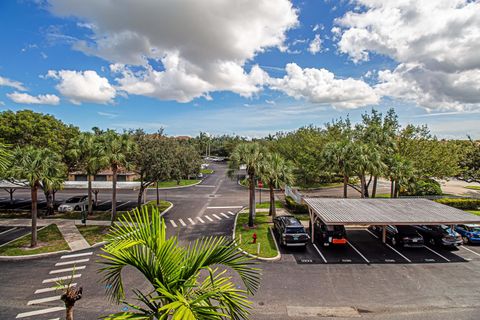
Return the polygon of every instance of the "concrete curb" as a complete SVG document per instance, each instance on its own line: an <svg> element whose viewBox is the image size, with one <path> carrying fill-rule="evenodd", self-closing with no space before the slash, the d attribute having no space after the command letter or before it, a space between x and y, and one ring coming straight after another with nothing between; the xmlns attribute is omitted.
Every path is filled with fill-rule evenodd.
<svg viewBox="0 0 480 320"><path fill-rule="evenodd" d="M159 188L159 191L164 190L179 189L191 187L195 186L202 183L204 180L205 179L201 179L200 181L190 185L182 186L171 187ZM148 187L147 190L150 189L156 190L155 189L157 188L153 187Z"/></svg>
<svg viewBox="0 0 480 320"><path fill-rule="evenodd" d="M166 201L170 203L170 206L161 213L160 216L161 217L173 208L173 206L174 206L172 202L168 201Z"/></svg>
<svg viewBox="0 0 480 320"><path fill-rule="evenodd" d="M249 257L263 261L277 261L281 259L281 254L275 237L270 227L269 226L269 231L270 231L273 237L274 242L278 253L277 256L269 258L264 257L260 257L249 253L241 249L240 245L236 243L235 237L235 233L237 222L238 216L245 208L245 207L240 210L237 213L235 217L233 229L232 238L237 249L238 250L243 254Z"/></svg>
<svg viewBox="0 0 480 320"><path fill-rule="evenodd" d="M0 256L0 261L12 261L31 260L56 255L66 253L71 253L76 251L61 250L61 251L50 252L46 253L18 256ZM86 249L81 249L84 250Z"/></svg>

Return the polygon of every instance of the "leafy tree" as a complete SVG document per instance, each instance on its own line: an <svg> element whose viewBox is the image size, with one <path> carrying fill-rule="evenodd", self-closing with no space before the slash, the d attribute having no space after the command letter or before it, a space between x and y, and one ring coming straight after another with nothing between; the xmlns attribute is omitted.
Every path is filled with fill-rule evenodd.
<svg viewBox="0 0 480 320"><path fill-rule="evenodd" d="M325 168L328 170L341 175L343 179L343 197L346 198L348 197L348 187L350 178L353 173L353 163L355 155L353 150L354 146L352 142L346 139L335 142L331 142L326 145L322 152L321 158L324 163Z"/></svg>
<svg viewBox="0 0 480 320"><path fill-rule="evenodd" d="M361 186L360 187L360 192L362 198L368 197L368 185L366 182L366 175L370 173L370 174L374 175L383 170L385 166L382 161L380 152L375 147L370 144L361 143L357 142L354 146L353 151L354 158L352 162L352 171L359 177Z"/></svg>
<svg viewBox="0 0 480 320"><path fill-rule="evenodd" d="M412 162L399 154L393 154L387 161L387 173L389 178L391 182L390 195L391 198L397 198L399 195L401 185L405 185L409 183L413 178L415 174L414 169Z"/></svg>
<svg viewBox="0 0 480 320"><path fill-rule="evenodd" d="M12 179L16 179L16 184L20 181L26 181L26 184L30 187L32 207L31 206L32 222L32 228L31 247L36 247L37 243L37 195L38 189L51 190L52 186L61 184L64 181L66 173L66 168L62 163L59 155L45 148L36 148L32 146L28 146L23 148L16 148L13 153L15 160L11 165L8 171L8 176Z"/></svg>
<svg viewBox="0 0 480 320"><path fill-rule="evenodd" d="M110 315L105 319L226 319L247 319L250 303L247 299L247 294L257 290L259 282L258 271L251 260L240 253L233 242L223 237L218 238L210 237L198 240L186 247L180 246L175 236L167 238L165 222L160 216L157 208L150 206L136 209L121 218L118 224L113 226L106 244L103 249L104 266L101 270L107 287L107 294L116 301L121 301L126 297L122 277L122 270L129 265L139 271L153 287L153 291L145 294L139 290L133 291L143 306L125 303L134 310ZM227 267L238 273L247 290L237 289L225 270L221 270L219 266Z"/></svg>
<svg viewBox="0 0 480 320"><path fill-rule="evenodd" d="M253 228L256 210L255 193L255 186L257 174L261 171L262 162L266 152L265 148L261 146L258 142L253 142L251 143L245 143L239 144L231 155L229 165L229 170L230 176L236 170L240 169L243 164L246 168L247 176L249 187L249 219L248 226Z"/></svg>
<svg viewBox="0 0 480 320"><path fill-rule="evenodd" d="M2 143L0 143L0 177L3 176L4 173L7 169L10 163L11 159L11 153L8 148L8 146Z"/></svg>
<svg viewBox="0 0 480 320"><path fill-rule="evenodd" d="M474 141L469 135L469 144L466 149L467 149L466 154L461 158L460 165L463 169L461 176L466 180L470 180L480 182L480 141Z"/></svg>

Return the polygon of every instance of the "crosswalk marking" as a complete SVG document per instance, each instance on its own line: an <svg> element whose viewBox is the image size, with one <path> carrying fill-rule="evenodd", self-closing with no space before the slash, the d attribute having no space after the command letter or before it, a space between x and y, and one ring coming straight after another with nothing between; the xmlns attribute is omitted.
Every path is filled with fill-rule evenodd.
<svg viewBox="0 0 480 320"><path fill-rule="evenodd" d="M71 264L75 264L87 262L91 259L87 258L86 259L82 259L70 261L56 263L54 267L67 265Z"/></svg>
<svg viewBox="0 0 480 320"><path fill-rule="evenodd" d="M228 219L229 218L231 218L229 216L222 212L221 214L220 212L221 215Z"/></svg>
<svg viewBox="0 0 480 320"><path fill-rule="evenodd" d="M53 297L48 297L39 299L31 300L27 302L27 305L41 304L42 303L54 301L62 299L61 298L61 296L51 296Z"/></svg>
<svg viewBox="0 0 480 320"><path fill-rule="evenodd" d="M177 227L177 224L172 220L170 220L170 224L171 223L173 227Z"/></svg>
<svg viewBox="0 0 480 320"><path fill-rule="evenodd" d="M78 257L91 255L94 253L92 252L84 252L86 253L82 253L67 255L61 256L61 259L65 259Z"/></svg>
<svg viewBox="0 0 480 320"><path fill-rule="evenodd" d="M203 216L206 218L211 222L213 222L213 220L207 215Z"/></svg>
<svg viewBox="0 0 480 320"><path fill-rule="evenodd" d="M192 218L188 218L188 219L192 225L195 225L196 224L193 220Z"/></svg>
<svg viewBox="0 0 480 320"><path fill-rule="evenodd" d="M236 214L230 211L228 211L229 214L233 216Z"/></svg>
<svg viewBox="0 0 480 320"><path fill-rule="evenodd" d="M221 218L215 214L212 214L216 219L221 220L223 219Z"/></svg>
<svg viewBox="0 0 480 320"><path fill-rule="evenodd" d="M17 320L19 318L31 317L32 316L50 313L54 312L63 311L65 310L65 307L55 307L51 308L43 309L38 310L21 313L16 316Z"/></svg>
<svg viewBox="0 0 480 320"><path fill-rule="evenodd" d="M59 282L57 281L64 280L68 280L72 278L77 278L81 277L81 274L75 274L73 275L65 276L53 278L43 280L42 283Z"/></svg>
<svg viewBox="0 0 480 320"><path fill-rule="evenodd" d="M199 217L196 218L202 223L205 223L204 220Z"/></svg>
<svg viewBox="0 0 480 320"><path fill-rule="evenodd" d="M53 274L67 272L72 272L78 270L82 270L86 268L86 266L75 266L75 267L60 269L50 271L49 274Z"/></svg>
<svg viewBox="0 0 480 320"><path fill-rule="evenodd" d="M39 289L34 292L34 294L38 294L43 293L54 291L61 289L63 289L67 287L67 285L63 285L65 286L57 286L45 288ZM69 285L72 286L72 287L77 285L77 283L73 283Z"/></svg>
<svg viewBox="0 0 480 320"><path fill-rule="evenodd" d="M181 219L179 219L179 221L182 225L183 226L187 226L185 222Z"/></svg>

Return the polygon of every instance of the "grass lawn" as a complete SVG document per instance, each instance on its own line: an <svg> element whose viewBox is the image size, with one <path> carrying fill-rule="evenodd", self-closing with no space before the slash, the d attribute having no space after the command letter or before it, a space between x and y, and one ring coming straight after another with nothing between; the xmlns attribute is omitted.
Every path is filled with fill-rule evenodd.
<svg viewBox="0 0 480 320"><path fill-rule="evenodd" d="M256 203L256 208L259 209L268 209L270 207L270 203L269 201L267 202ZM278 200L276 200L275 203L275 207L278 208L283 208L285 207L283 202Z"/></svg>
<svg viewBox="0 0 480 320"><path fill-rule="evenodd" d="M376 194L376 198L391 198L391 197L390 193L384 193L380 194Z"/></svg>
<svg viewBox="0 0 480 320"><path fill-rule="evenodd" d="M88 226L77 226L77 227L79 231L91 246L97 243L101 242L105 240L108 233L110 227L108 226L90 226L86 225Z"/></svg>
<svg viewBox="0 0 480 320"><path fill-rule="evenodd" d="M182 179L178 184L176 180L168 181L163 181L159 183L159 189L165 188L169 188L183 186L189 186L197 183L201 181L197 179ZM148 187L151 188L156 188L156 187L155 183Z"/></svg>
<svg viewBox="0 0 480 320"><path fill-rule="evenodd" d="M30 233L4 246L0 247L0 255L11 256L29 255L66 250L70 249L67 243L58 229L56 225L52 224L44 228L38 232L38 246L35 248L30 248L30 244L31 238Z"/></svg>
<svg viewBox="0 0 480 320"><path fill-rule="evenodd" d="M474 190L479 190L480 192L480 186L466 186L463 188Z"/></svg>
<svg viewBox="0 0 480 320"><path fill-rule="evenodd" d="M235 233L235 239L242 249L250 254L257 255L257 244L252 244L252 237L253 233L257 233L257 242L260 243L260 257L273 257L277 256L278 252L275 245L274 240L269 229L269 227L273 226L270 215L269 217L267 212L257 212L255 222L256 228L252 229L248 229L248 212L244 213L239 213ZM240 240L240 234L241 236L241 243Z"/></svg>
<svg viewBox="0 0 480 320"><path fill-rule="evenodd" d="M465 210L468 212L474 214L478 216L480 216L480 210Z"/></svg>
<svg viewBox="0 0 480 320"><path fill-rule="evenodd" d="M201 172L203 174L213 174L214 172L214 170L212 169L201 169L200 173Z"/></svg>

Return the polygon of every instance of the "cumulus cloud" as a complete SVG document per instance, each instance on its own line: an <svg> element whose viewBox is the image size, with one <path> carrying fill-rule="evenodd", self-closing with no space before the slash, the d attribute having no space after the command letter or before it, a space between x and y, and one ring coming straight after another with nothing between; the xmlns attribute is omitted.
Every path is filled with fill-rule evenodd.
<svg viewBox="0 0 480 320"><path fill-rule="evenodd" d="M347 54L355 63L368 60L371 53L383 54L390 57L399 63L395 70L385 70L379 73L380 83L377 87L379 93L414 101L430 110L467 109L480 107L480 87L479 83L480 61L480 1L454 0L424 1L407 0L397 1L358 0L356 2L365 10L347 12L344 16L336 20L336 25L332 31L337 39L339 52Z"/></svg>
<svg viewBox="0 0 480 320"><path fill-rule="evenodd" d="M73 0L49 0L50 8L53 13L60 16L75 16L84 24L88 24L93 34L88 38L76 42L73 47L90 55L100 56L114 64L122 65L117 79L122 89L133 94L142 94L162 99L170 99L186 102L198 97L208 97L210 92L225 90L232 91L244 96L250 96L260 90L265 76L258 66L248 71L244 69L245 63L269 48L285 48L284 44L286 31L298 24L297 12L289 0L263 0L225 1L167 0L163 1L137 0L133 6L130 1L101 2L94 0L77 1ZM160 63L161 67L157 67L153 61Z"/></svg>
<svg viewBox="0 0 480 320"><path fill-rule="evenodd" d="M282 92L296 99L305 99L310 102L320 104L330 104L334 107L342 109L350 109L373 104L379 103L379 97L373 88L363 81L350 78L342 79L336 78L333 73L325 69L307 68L303 69L294 63L289 63L286 67L287 74L282 78L274 79L269 80L271 88Z"/></svg>
<svg viewBox="0 0 480 320"><path fill-rule="evenodd" d="M309 44L308 50L311 54L315 55L317 53L321 51L321 47L322 41L319 34L316 34L314 38Z"/></svg>
<svg viewBox="0 0 480 320"><path fill-rule="evenodd" d="M16 91L15 92L7 94L8 99L9 98L16 103L23 104L33 104L54 105L58 105L60 101L59 97L53 94L49 94L33 96L29 94L25 93L20 93Z"/></svg>
<svg viewBox="0 0 480 320"><path fill-rule="evenodd" d="M83 71L63 70L57 71L49 70L47 76L59 81L55 88L64 96L68 98L73 104L80 104L83 102L100 103L104 104L113 102L116 95L116 90L109 82L107 78L99 76L96 71L90 70Z"/></svg>
<svg viewBox="0 0 480 320"><path fill-rule="evenodd" d="M22 83L17 81L13 80L0 76L0 86L4 86L11 87L17 90L21 91L25 91L27 90L23 85Z"/></svg>

